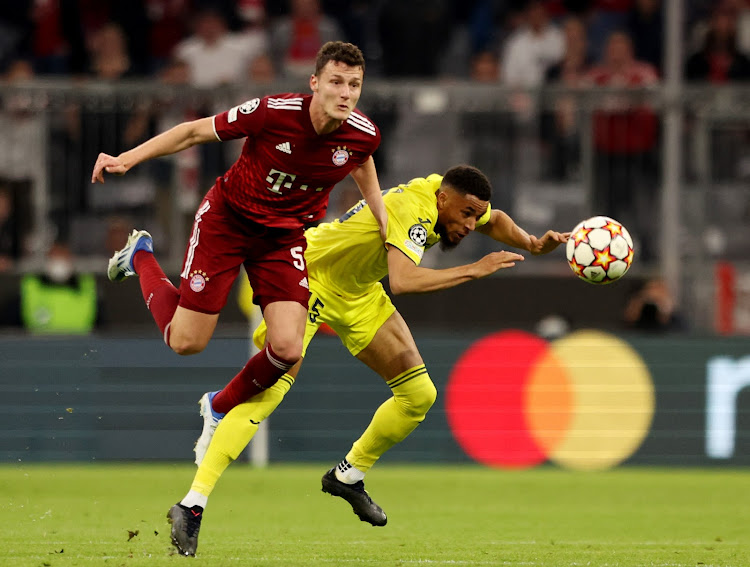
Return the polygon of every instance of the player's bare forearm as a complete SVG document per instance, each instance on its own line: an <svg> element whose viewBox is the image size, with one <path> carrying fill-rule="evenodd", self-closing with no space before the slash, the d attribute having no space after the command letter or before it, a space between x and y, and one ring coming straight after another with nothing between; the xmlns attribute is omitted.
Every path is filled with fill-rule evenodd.
<svg viewBox="0 0 750 567"><path fill-rule="evenodd" d="M551 252L561 244L566 242L571 233L561 233L554 231L547 231L541 239L529 234L515 223L507 213L497 209L492 209L489 223L477 229L495 240L529 252L533 255L539 255Z"/></svg>
<svg viewBox="0 0 750 567"><path fill-rule="evenodd" d="M122 175L138 164L157 157L173 154L198 144L213 141L218 141L214 132L212 118L203 118L198 120L182 123L117 156L100 153L92 173L91 183L104 182L103 173Z"/></svg>
<svg viewBox="0 0 750 567"><path fill-rule="evenodd" d="M517 261L523 261L523 257L517 253L503 251L490 253L478 261L470 264L439 270L419 267L400 250L390 246L388 253L389 281L391 292L396 295L415 293L425 293L448 289L469 281L487 276L501 269L513 267Z"/></svg>
<svg viewBox="0 0 750 567"><path fill-rule="evenodd" d="M529 234L518 226L507 213L498 209L492 209L490 219L484 226L477 228L477 231L487 235L495 240L519 249L530 251L531 245L531 240Z"/></svg>
<svg viewBox="0 0 750 567"><path fill-rule="evenodd" d="M384 204L375 166L371 155L370 158L361 166L351 171L351 175L357 184L360 191L363 197L369 206L372 213L379 225L381 236L385 242L387 231L387 212Z"/></svg>

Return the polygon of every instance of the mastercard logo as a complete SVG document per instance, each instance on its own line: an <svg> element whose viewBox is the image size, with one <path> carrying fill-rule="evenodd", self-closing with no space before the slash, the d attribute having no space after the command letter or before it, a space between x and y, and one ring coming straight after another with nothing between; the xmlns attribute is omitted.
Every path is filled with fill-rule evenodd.
<svg viewBox="0 0 750 567"><path fill-rule="evenodd" d="M466 454L482 464L504 468L527 468L549 461L566 468L581 470L598 470L613 467L630 457L639 447L650 430L655 406L654 386L648 368L636 351L625 342L610 334L588 330L576 332L551 342L521 331L505 331L488 336L473 344L458 360L449 378L445 397L448 422L455 438Z"/></svg>

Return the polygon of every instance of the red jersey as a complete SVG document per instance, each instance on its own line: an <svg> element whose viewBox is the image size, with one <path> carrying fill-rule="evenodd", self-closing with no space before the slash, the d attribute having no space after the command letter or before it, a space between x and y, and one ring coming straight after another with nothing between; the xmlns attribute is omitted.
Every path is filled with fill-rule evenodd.
<svg viewBox="0 0 750 567"><path fill-rule="evenodd" d="M320 219L325 215L329 194L333 187L355 168L365 163L380 144L380 131L364 114L355 110L339 128L328 134L318 135L313 126L309 112L312 95L294 94L281 94L251 100L213 117L215 133L218 139L223 141L247 137L241 155L224 176L217 179L217 186L234 210L255 222L271 227L296 228Z"/></svg>
<svg viewBox="0 0 750 567"><path fill-rule="evenodd" d="M652 149L657 141L658 119L652 110L645 104L631 104L629 100L618 100L618 96L604 103L605 109L596 111L594 115L594 135L597 148L607 153L620 154L631 154L644 152ZM648 63L636 62L622 73L614 74L604 66L593 67L584 79L584 83L603 86L626 87L641 87L656 84L659 78L656 69Z"/></svg>

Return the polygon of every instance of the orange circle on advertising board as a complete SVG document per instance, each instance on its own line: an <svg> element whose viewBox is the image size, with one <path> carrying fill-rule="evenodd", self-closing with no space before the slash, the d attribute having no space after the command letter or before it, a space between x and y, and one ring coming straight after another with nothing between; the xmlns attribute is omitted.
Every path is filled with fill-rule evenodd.
<svg viewBox="0 0 750 567"><path fill-rule="evenodd" d="M655 403L653 382L645 362L629 344L608 333L587 330L577 332L551 342L521 331L506 331L494 334L477 341L459 358L449 378L445 397L448 422L455 438L464 451L476 461L492 466L507 468L524 468L551 461L566 468L581 470L606 469L621 463L637 450L650 429Z"/></svg>

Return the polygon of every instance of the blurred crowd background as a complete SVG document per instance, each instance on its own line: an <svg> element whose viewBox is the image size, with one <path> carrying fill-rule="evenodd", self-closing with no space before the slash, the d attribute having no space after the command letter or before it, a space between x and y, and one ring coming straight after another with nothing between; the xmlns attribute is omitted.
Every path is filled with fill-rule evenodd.
<svg viewBox="0 0 750 567"><path fill-rule="evenodd" d="M54 280L51 257L57 257L57 278L65 283L80 271L102 276L108 255L121 247L133 226L154 233L157 251L174 274L179 268L194 209L202 195L239 154L239 143L206 145L140 166L124 177L93 187L89 173L100 150L115 155L182 121L214 114L256 96L285 91L305 92L317 49L328 40L343 39L361 46L368 64L360 108L379 125L384 138L376 158L383 188L466 162L482 167L494 184L493 204L508 211L522 226L538 234L549 228L568 230L587 215L608 214L628 226L637 243L633 296L658 289L683 307L678 327L731 333L750 331L750 278L743 273L750 260L750 92L742 87L750 77L750 0L682 0L679 91L665 90L666 6L659 0L18 0L0 3L0 300L12 296L19 278L35 273ZM684 135L680 141L679 227L664 239L662 197L665 176L664 119L672 104L678 106ZM427 265L441 266L465 261L492 248L479 237L449 257L429 256ZM332 195L329 218L336 218L359 199L356 186L345 180ZM561 255L527 262L527 274L570 277ZM664 275L665 248L678 257L682 270ZM12 299L0 324L22 321ZM625 322L638 319L622 305L615 308ZM14 278L3 288L2 273Z"/></svg>
<svg viewBox="0 0 750 567"><path fill-rule="evenodd" d="M17 0L0 6L0 63L10 79L22 73L73 76L80 79L162 78L178 62L184 65L184 81L197 86L268 81L278 76L308 77L317 48L327 40L342 39L359 45L366 53L368 77L456 77L530 87L551 80L572 80L577 73L582 80L598 82L590 72L605 59L613 31L622 33L617 50L632 49L632 56L655 75L644 80L658 80L663 63L663 8L661 0L281 0L270 2L263 0ZM749 78L750 8L745 0L686 0L685 78L719 83ZM15 65L29 64L22 72Z"/></svg>

